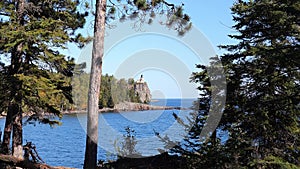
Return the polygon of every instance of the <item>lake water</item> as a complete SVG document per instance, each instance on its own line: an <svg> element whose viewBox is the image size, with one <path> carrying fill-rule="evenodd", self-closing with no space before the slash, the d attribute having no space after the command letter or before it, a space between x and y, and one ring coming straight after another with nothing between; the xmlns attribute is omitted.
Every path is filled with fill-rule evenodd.
<svg viewBox="0 0 300 169"><path fill-rule="evenodd" d="M122 143L124 143L125 128L128 127L136 131L134 133L137 143L135 147L136 151L145 156L149 156L159 154L158 149L164 149L164 144L155 136L155 132L159 132L161 136L167 136L175 141L180 141L186 133L183 127L177 123L172 114L175 113L184 120L191 110L164 110L159 111L142 111L134 112L112 113L105 113L99 114L99 134L98 159L105 160L114 159L116 153L122 149ZM83 167L85 144L86 114L79 114L77 115L66 115L61 119L62 124L61 126L51 127L49 125L39 124L34 125L30 124L25 125L23 131L24 137L24 145L28 141L33 142L36 146L39 155L47 164L55 166L63 166L79 168ZM187 108L191 107L193 100L191 99L160 99L150 104L164 106L179 106ZM0 123L2 130L4 127L5 119L0 119Z"/></svg>

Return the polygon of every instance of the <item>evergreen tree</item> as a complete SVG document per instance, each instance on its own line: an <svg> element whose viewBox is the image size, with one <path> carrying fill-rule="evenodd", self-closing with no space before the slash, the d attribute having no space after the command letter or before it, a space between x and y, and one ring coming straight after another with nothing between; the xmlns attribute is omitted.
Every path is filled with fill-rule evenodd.
<svg viewBox="0 0 300 169"><path fill-rule="evenodd" d="M107 73L104 77L103 75L101 81L102 86L100 90L99 104L99 108L107 107L112 108L113 108L116 101L117 100L113 100L112 95L112 89L111 89L113 85L114 85L116 80L112 75L110 77Z"/></svg>
<svg viewBox="0 0 300 169"><path fill-rule="evenodd" d="M198 84L199 98L194 102L192 107L193 111L188 118L188 123L184 123L176 114L172 114L179 124L183 125L188 132L188 135L179 144L175 143L171 140L160 137L162 141L166 144L166 147L173 147L170 151L173 153L180 153L184 158L186 168L217 168L223 164L225 155L224 148L222 145L222 128L218 125L221 115L222 106L225 103L226 83L222 66L218 57L211 57L211 61L210 65L196 65L200 72L194 72L191 78L191 82Z"/></svg>
<svg viewBox="0 0 300 169"><path fill-rule="evenodd" d="M258 0L245 1L239 0L232 8L233 16L236 23L233 27L238 33L230 36L239 42L234 45L220 46L229 52L220 58L226 72L227 89L226 104L222 118L216 131L204 142L200 135L201 131L205 128L208 118L211 114L210 107L214 105L211 92L214 87L210 83L217 77L213 74L208 74L209 66L199 65L200 72L193 74L193 81L198 82L201 95L199 99L199 109L191 121L193 125L187 138L183 143L175 147L174 151L180 153L188 159L187 168L270 168L300 168L300 162L300 121L300 90L299 86L300 78L299 26L300 22L300 1ZM220 132L226 132L228 136L221 141ZM214 59L212 63L216 63Z"/></svg>
<svg viewBox="0 0 300 169"><path fill-rule="evenodd" d="M290 168L295 165L300 166L299 155L300 157L300 125L299 121L300 117L300 94L299 82L300 76L300 49L299 37L300 29L300 1L286 0L287 1L271 0L257 0L253 1L238 1L232 8L235 23L234 27L238 32L238 34L229 36L240 41L235 45L222 46L230 52L222 57L228 77L227 105L221 125L223 129L229 131L229 136L226 146L231 161L235 161L235 166L243 167L266 168Z"/></svg>
<svg viewBox="0 0 300 169"><path fill-rule="evenodd" d="M78 1L67 0L63 1L59 0L51 1L25 0L19 0L13 1L5 0L0 2L0 54L1 58L6 58L11 61L3 68L4 76L3 82L7 85L4 102L2 105L7 113L4 136L2 147L3 153L7 154L9 149L11 130L13 133L13 155L22 159L23 152L22 145L22 114L25 108L33 113L30 119L46 122L54 123L40 116L42 112L53 113L61 117L60 108L57 103L61 101L55 100L66 98L71 101L71 90L70 81L65 78L72 76L72 70L74 65L73 60L60 53L61 49L66 49L68 43L77 43L81 48L87 40L75 31L84 26L86 13L81 13L77 11Z"/></svg>

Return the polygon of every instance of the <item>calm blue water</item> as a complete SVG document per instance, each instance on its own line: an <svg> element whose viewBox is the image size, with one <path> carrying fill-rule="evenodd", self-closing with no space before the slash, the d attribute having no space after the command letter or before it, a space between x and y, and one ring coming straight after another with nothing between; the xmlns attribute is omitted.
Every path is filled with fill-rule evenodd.
<svg viewBox="0 0 300 169"><path fill-rule="evenodd" d="M122 150L122 144L124 141L125 128L128 126L135 131L135 136L137 141L136 150L143 155L148 156L158 154L158 149L164 149L164 144L155 136L154 131L158 132L163 136L167 135L167 136L176 141L180 141L185 134L184 128L177 123L171 113L175 113L184 119L189 114L190 110L178 111L180 110L168 110L166 111L147 111L135 112L113 113L105 113L99 114L99 136L98 159L106 160L113 159L115 153ZM50 126L41 124L31 125L29 124L24 126L23 132L24 136L24 145L28 141L33 142L36 146L38 153L46 163L55 166L64 166L82 168L83 164L85 147L85 142L86 114L80 114L78 115L65 115L62 120L62 125L51 128ZM161 99L150 104L156 105L177 106L188 108L192 106L193 99ZM4 126L5 119L0 119L0 125Z"/></svg>

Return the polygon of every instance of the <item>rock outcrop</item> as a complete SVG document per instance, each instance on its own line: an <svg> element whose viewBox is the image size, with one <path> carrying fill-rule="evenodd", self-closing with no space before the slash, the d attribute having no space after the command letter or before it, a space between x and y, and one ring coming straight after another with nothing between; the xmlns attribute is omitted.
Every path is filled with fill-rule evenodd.
<svg viewBox="0 0 300 169"><path fill-rule="evenodd" d="M139 98L142 103L148 103L150 102L152 97L151 94L150 90L146 82L142 83L136 83L134 89L135 87L135 92L136 94Z"/></svg>
<svg viewBox="0 0 300 169"><path fill-rule="evenodd" d="M134 90L136 94L139 98L142 103L149 103L151 100L152 99L151 92L146 82L144 81L143 76L142 74L140 78L140 79L135 82L134 86Z"/></svg>
<svg viewBox="0 0 300 169"><path fill-rule="evenodd" d="M162 106L155 106L147 104L138 103L126 102L121 102L123 103L116 104L114 108L114 111L120 112L125 111L136 111L153 110L167 110L176 109L181 110L179 109L184 109L186 108L178 107Z"/></svg>

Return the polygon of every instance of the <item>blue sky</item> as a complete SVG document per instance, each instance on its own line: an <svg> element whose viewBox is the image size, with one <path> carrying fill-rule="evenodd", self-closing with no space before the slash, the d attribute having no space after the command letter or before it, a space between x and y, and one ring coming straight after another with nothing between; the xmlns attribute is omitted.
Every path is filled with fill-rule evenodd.
<svg viewBox="0 0 300 169"><path fill-rule="evenodd" d="M137 31L130 28L133 22L128 22L124 25L117 23L117 27L107 31L105 42L106 49L103 64L103 73L112 74L118 78L127 78L132 77L137 80L142 73L152 92L154 98L196 98L198 95L195 89L197 85L189 83L189 79L192 72L196 71L195 64L202 63L207 63L202 59L216 55L220 55L224 52L216 47L221 44L231 44L236 43L226 35L236 33L230 28L233 24L230 8L235 1L221 0L212 0L208 1L194 0L186 0L184 1L170 1L178 4L182 2L185 4L184 8L186 13L190 14L193 25L193 30L183 38L179 38L174 31L167 29L160 25L145 26L142 31ZM67 54L75 57L78 62L89 62L91 55L91 44L82 50L77 49L72 46L68 50ZM84 28L83 33L93 35L91 26Z"/></svg>
<svg viewBox="0 0 300 169"><path fill-rule="evenodd" d="M223 53L217 47L218 45L223 44L231 44L235 42L226 35L236 33L231 27L234 23L232 17L230 8L235 1L231 0L212 0L206 1L198 0L200 1L194 0L185 0L185 11L192 17L192 21L195 27L202 31L205 36L210 40L215 49L217 54Z"/></svg>

